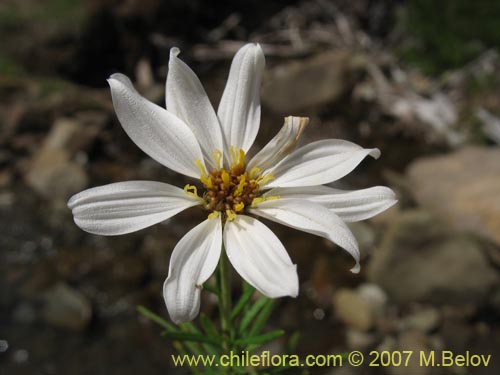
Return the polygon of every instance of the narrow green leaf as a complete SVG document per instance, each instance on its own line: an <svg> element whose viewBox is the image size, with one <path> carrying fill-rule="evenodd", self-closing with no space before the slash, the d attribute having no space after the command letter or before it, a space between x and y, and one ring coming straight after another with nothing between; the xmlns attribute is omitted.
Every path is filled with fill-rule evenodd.
<svg viewBox="0 0 500 375"><path fill-rule="evenodd" d="M190 322L182 322L184 323L180 323L179 326L183 332L187 332L201 334L200 330L196 326L194 323Z"/></svg>
<svg viewBox="0 0 500 375"><path fill-rule="evenodd" d="M235 341L235 344L244 346L245 345L259 345L276 339L280 337L285 334L284 330L276 330L265 334L256 336L243 338Z"/></svg>
<svg viewBox="0 0 500 375"><path fill-rule="evenodd" d="M243 279L242 280L242 286L243 292L245 292L250 289L250 290L254 290L256 289Z"/></svg>
<svg viewBox="0 0 500 375"><path fill-rule="evenodd" d="M242 318L239 329L239 332L242 333L247 329L255 317L259 312L265 305L267 303L268 299L264 297L261 297L252 305L244 315Z"/></svg>
<svg viewBox="0 0 500 375"><path fill-rule="evenodd" d="M274 304L274 300L270 299L268 299L255 319L249 331L249 335L252 336L256 335L256 334L260 333L265 326L273 310Z"/></svg>
<svg viewBox="0 0 500 375"><path fill-rule="evenodd" d="M300 333L299 331L295 331L289 338L287 343L286 346L286 352L289 354L293 354L297 348L299 343L300 337Z"/></svg>
<svg viewBox="0 0 500 375"><path fill-rule="evenodd" d="M167 331L171 331L175 332L178 331L176 327L172 324L168 322L167 321L143 306L140 305L136 307L136 308L139 313L166 329Z"/></svg>
<svg viewBox="0 0 500 375"><path fill-rule="evenodd" d="M247 368L239 367L237 367L233 366L232 369L235 373L242 375L247 375L254 374L254 372L248 372Z"/></svg>
<svg viewBox="0 0 500 375"><path fill-rule="evenodd" d="M246 305L247 305L255 291L255 289L254 288L250 286L249 288L244 288L244 291L239 299L236 304L232 312L231 313L231 319L234 320L243 310Z"/></svg>
<svg viewBox="0 0 500 375"><path fill-rule="evenodd" d="M206 283L204 284L203 285L203 290L205 290L214 294L218 296L220 292L219 291L216 287L210 284Z"/></svg>
<svg viewBox="0 0 500 375"><path fill-rule="evenodd" d="M187 332L174 332L166 330L167 331L162 332L162 336L167 337L171 339L186 342L191 342L206 343L214 345L219 345L218 341L210 337L204 336L200 334Z"/></svg>
<svg viewBox="0 0 500 375"><path fill-rule="evenodd" d="M189 354L185 349L183 345L178 341L174 341L173 344L174 350L175 348L177 352L182 355L187 355ZM202 373L195 367L190 367L191 372L196 375Z"/></svg>
<svg viewBox="0 0 500 375"><path fill-rule="evenodd" d="M214 345L206 343L196 343L190 342L185 344L190 350L197 354L214 354L218 355L218 348ZM184 322L179 325L182 331L199 335L204 336L204 335L193 322ZM218 341L217 337L213 338Z"/></svg>
<svg viewBox="0 0 500 375"><path fill-rule="evenodd" d="M208 318L206 314L202 313L200 315L200 323L207 336L215 338L219 340L220 339L220 335L216 327L210 319Z"/></svg>

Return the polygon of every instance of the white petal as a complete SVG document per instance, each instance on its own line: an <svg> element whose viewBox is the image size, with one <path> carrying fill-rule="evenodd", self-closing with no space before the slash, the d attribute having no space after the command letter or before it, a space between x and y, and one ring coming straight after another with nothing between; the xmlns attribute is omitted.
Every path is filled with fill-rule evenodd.
<svg viewBox="0 0 500 375"><path fill-rule="evenodd" d="M203 160L202 151L193 133L184 122L164 109L145 99L136 91L128 78L122 74L113 74L108 80L111 90L114 107L118 118L122 126L131 139L148 155L165 166L175 171L194 178L199 178L200 173L195 164L195 160Z"/></svg>
<svg viewBox="0 0 500 375"><path fill-rule="evenodd" d="M258 204L256 208L250 209L251 214L252 213L302 231L320 236L330 240L346 250L354 257L356 264L351 270L353 272L359 272L359 261L360 255L357 242L355 238L347 226L337 215L325 208L315 203L304 200L278 199L276 200L269 200Z"/></svg>
<svg viewBox="0 0 500 375"><path fill-rule="evenodd" d="M223 143L222 134L218 118L214 110L200 81L193 71L182 61L177 56L180 52L178 48L172 48L170 54L169 67L166 85L166 106L167 110L183 120L191 129L199 142L208 165L215 167L213 156L213 152L217 150L223 151Z"/></svg>
<svg viewBox="0 0 500 375"><path fill-rule="evenodd" d="M384 211L397 203L396 195L390 188L382 186L377 186L365 189L349 191L340 190L325 186L314 186L310 187L282 188L271 189L264 195L274 196L278 196L282 199L306 199L312 202L322 205L337 215L343 220L347 222L352 222L364 220L372 217Z"/></svg>
<svg viewBox="0 0 500 375"><path fill-rule="evenodd" d="M192 320L198 315L200 307L200 293L202 285L213 273L219 261L222 243L222 226L220 217L206 220L189 231L179 242L174 249L169 263L169 273L163 288L164 298L170 317L176 324Z"/></svg>
<svg viewBox="0 0 500 375"><path fill-rule="evenodd" d="M347 141L332 139L328 139L311 143L296 150L287 157L271 171L275 178L268 183L265 187L286 187L309 186L320 185L332 182L343 177L352 171L366 156L370 155L377 159L380 155L379 149L365 149L353 143Z"/></svg>
<svg viewBox="0 0 500 375"><path fill-rule="evenodd" d="M218 108L218 115L226 142L227 147L233 146L237 148L242 148L246 153L253 143L258 132L260 124L260 88L262 76L265 64L265 59L261 47L257 44L247 44L239 50L233 59L227 83Z"/></svg>
<svg viewBox="0 0 500 375"><path fill-rule="evenodd" d="M82 229L90 233L105 235L117 235L134 232L165 220L190 207L200 204L200 200L189 195L179 188L165 183L149 181L130 181L110 184L89 189L75 195L68 201L68 206L72 211L75 223Z"/></svg>
<svg viewBox="0 0 500 375"><path fill-rule="evenodd" d="M263 294L271 298L286 296L296 297L298 293L298 277L296 269L284 247L280 241L271 230L259 221L251 217L243 215L238 215L235 220L226 222L224 230L224 243L226 251L232 265L245 280Z"/></svg>
<svg viewBox="0 0 500 375"><path fill-rule="evenodd" d="M250 160L247 169L250 170L255 167L258 167L263 172L275 166L285 157L294 150L300 136L309 122L309 118L305 117L298 117L290 116L285 118L284 125L275 137Z"/></svg>

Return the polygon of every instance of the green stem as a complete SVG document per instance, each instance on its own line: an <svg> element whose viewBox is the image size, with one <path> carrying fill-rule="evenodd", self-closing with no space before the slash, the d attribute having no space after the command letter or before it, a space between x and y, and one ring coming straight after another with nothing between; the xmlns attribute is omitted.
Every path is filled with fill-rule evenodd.
<svg viewBox="0 0 500 375"><path fill-rule="evenodd" d="M231 318L231 279L229 261L224 248L222 250L219 265L219 280L220 284L219 288L220 292L219 299L219 304L221 325L223 336L222 346L225 353L229 353L232 348L231 342L233 334L233 328Z"/></svg>

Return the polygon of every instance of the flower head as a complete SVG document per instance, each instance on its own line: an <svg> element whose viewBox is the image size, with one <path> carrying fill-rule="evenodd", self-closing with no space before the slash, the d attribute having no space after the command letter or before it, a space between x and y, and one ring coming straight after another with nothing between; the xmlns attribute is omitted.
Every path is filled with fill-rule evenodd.
<svg viewBox="0 0 500 375"><path fill-rule="evenodd" d="M238 51L232 63L227 84L216 114L196 74L178 57L178 48L171 49L166 88L166 110L142 97L125 75L115 74L109 78L113 102L119 121L130 138L148 155L170 169L198 180L181 188L160 182L134 181L115 183L86 190L72 197L68 202L78 226L88 232L103 235L117 235L133 232L163 221L190 207L199 206L206 210L207 218L187 233L174 248L170 262L169 273L164 285L164 297L171 319L177 323L193 319L199 312L201 286L213 273L218 263L223 243L231 264L247 282L268 297L297 296L299 283L296 268L282 244L272 231L255 217L261 217L329 239L349 252L355 259L354 272L359 271L359 252L357 242L345 222L364 220L381 212L396 203L394 193L388 188L380 186L354 191L344 191L322 186L341 178L350 172L368 155L378 158L380 152L376 149L366 149L346 141L331 139L314 142L295 150L298 139L308 123L308 118L289 116L276 136L250 160L246 155L254 141L260 125L260 103L259 90L265 62L262 50L258 44L247 44Z"/></svg>

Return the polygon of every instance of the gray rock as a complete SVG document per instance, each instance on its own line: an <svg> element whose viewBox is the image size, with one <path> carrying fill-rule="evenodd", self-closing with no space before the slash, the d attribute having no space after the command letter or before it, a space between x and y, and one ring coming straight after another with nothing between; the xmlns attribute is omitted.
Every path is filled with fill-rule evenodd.
<svg viewBox="0 0 500 375"><path fill-rule="evenodd" d="M140 257L136 255L135 256L129 255L120 255L114 259L112 267L110 271L111 280L112 280L120 284L133 285L138 285L144 278L147 272L147 267L145 261Z"/></svg>
<svg viewBox="0 0 500 375"><path fill-rule="evenodd" d="M416 330L424 332L429 332L433 330L438 327L441 318L438 310L432 307L427 307L414 312L402 319L401 324L401 328L404 330Z"/></svg>
<svg viewBox="0 0 500 375"><path fill-rule="evenodd" d="M334 101L351 86L353 68L356 58L349 52L337 50L320 54L307 60L290 62L277 66L268 73L262 89L262 103L278 114L288 113L296 113L302 109L323 105Z"/></svg>
<svg viewBox="0 0 500 375"><path fill-rule="evenodd" d="M348 223L348 226L356 238L358 242L359 246L363 253L369 252L374 245L376 239L376 235L374 230L372 226L366 222L361 221L357 222Z"/></svg>
<svg viewBox="0 0 500 375"><path fill-rule="evenodd" d="M376 342L376 338L374 334L360 331L352 328L348 328L346 332L346 343L349 348L353 350L365 350L372 346Z"/></svg>
<svg viewBox="0 0 500 375"><path fill-rule="evenodd" d="M348 289L341 289L334 295L333 302L336 315L340 320L349 326L361 331L368 331L374 324L369 302L360 295L357 291Z"/></svg>
<svg viewBox="0 0 500 375"><path fill-rule="evenodd" d="M63 283L59 283L46 291L43 295L44 304L42 312L42 316L49 324L70 330L77 331L81 331L85 329L90 322L92 315L92 308L88 299L79 291Z"/></svg>
<svg viewBox="0 0 500 375"><path fill-rule="evenodd" d="M15 308L12 314L12 317L14 321L24 324L29 324L35 321L37 317L36 311L33 306L29 303L26 302L22 302Z"/></svg>
<svg viewBox="0 0 500 375"><path fill-rule="evenodd" d="M369 304L370 310L373 316L377 318L384 314L387 301L387 296L384 290L375 284L365 283L358 286L358 292L363 299Z"/></svg>
<svg viewBox="0 0 500 375"><path fill-rule="evenodd" d="M468 235L453 233L425 211L409 211L400 215L399 219L394 221L387 231L380 248L374 252L368 266L368 280L382 287L393 300L402 303L413 301L430 301L439 304L476 304L482 302L499 280L497 272L493 269L483 251L483 245L480 240Z"/></svg>
<svg viewBox="0 0 500 375"><path fill-rule="evenodd" d="M52 149L45 149L37 153L33 159L25 180L31 188L44 197L50 199L66 199L73 194L84 189L88 183L88 178L83 168L78 164L70 160L66 152L62 150Z"/></svg>
<svg viewBox="0 0 500 375"><path fill-rule="evenodd" d="M500 245L500 148L466 147L454 153L443 156L438 156L419 159L410 165L407 172L410 187L415 198L419 204L429 209L445 222L457 229L471 231L483 235Z"/></svg>
<svg viewBox="0 0 500 375"><path fill-rule="evenodd" d="M390 375L405 375L409 374L416 375L426 375L431 373L431 367L421 366L419 359L419 353L422 352L428 353L430 351L427 336L421 332L417 331L409 331L401 334L398 338L395 350L401 352L406 351L410 351L413 353L408 362L408 366L390 366L387 368ZM404 354L402 357L402 364L405 360Z"/></svg>
<svg viewBox="0 0 500 375"><path fill-rule="evenodd" d="M41 148L33 155L28 169L25 174L25 178L28 185L41 195L50 199L59 199L66 200L71 195L84 189L88 182L87 176L81 164L74 160L75 153L90 142L97 134L97 128L84 126L76 120L63 118L56 121L52 127Z"/></svg>
<svg viewBox="0 0 500 375"><path fill-rule="evenodd" d="M359 286L357 290L349 289L341 289L336 292L333 298L333 307L338 318L356 331L366 331L372 328L377 319L383 314L387 298L385 292L378 286L374 284L370 284L366 283Z"/></svg>
<svg viewBox="0 0 500 375"><path fill-rule="evenodd" d="M408 361L407 366L391 366L385 367L385 373L392 375L405 375L409 374L414 375L426 375L430 373L429 367L420 366L419 359L419 351L429 352L429 347L427 337L422 332L416 331L407 331L398 336L399 337L386 336L376 349L376 351L380 353L385 352L387 353L402 352L401 363L403 364L406 362L407 358L403 351L414 351ZM379 358L379 363L383 360ZM386 362L388 358L383 358Z"/></svg>

